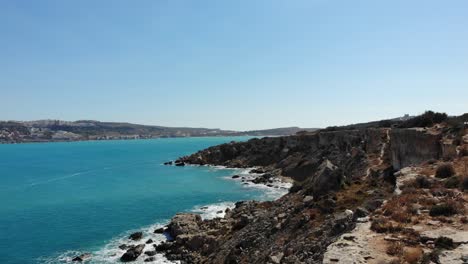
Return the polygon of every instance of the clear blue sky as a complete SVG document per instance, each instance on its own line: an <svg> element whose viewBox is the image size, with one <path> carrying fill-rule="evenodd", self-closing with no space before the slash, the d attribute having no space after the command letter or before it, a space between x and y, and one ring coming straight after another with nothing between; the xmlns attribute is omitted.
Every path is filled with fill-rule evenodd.
<svg viewBox="0 0 468 264"><path fill-rule="evenodd" d="M419 113L429 109L455 114L468 113L468 1L396 0L340 1L326 0L282 1L270 0L208 1L150 0L146 1L46 0L0 0L0 120L61 119L68 120L89 119L175 126L216 127L227 129L255 129L288 126L319 127L352 123Z"/></svg>

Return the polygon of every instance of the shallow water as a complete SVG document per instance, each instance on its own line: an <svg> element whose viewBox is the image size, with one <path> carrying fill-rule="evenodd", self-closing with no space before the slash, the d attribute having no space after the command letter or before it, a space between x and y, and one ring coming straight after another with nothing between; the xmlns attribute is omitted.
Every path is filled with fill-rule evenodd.
<svg viewBox="0 0 468 264"><path fill-rule="evenodd" d="M146 236L156 241L162 240L163 236L150 234L154 227L166 223L176 213L182 211L199 211L205 218L214 217L218 211L238 200L257 199L271 199L278 195L278 191L272 189L252 188L237 181L229 180L228 176L243 171L209 167L188 166L184 167L164 166L162 163L207 147L234 140L248 140L247 136L240 138L218 137L214 138L186 138L121 141L107 141L5 145L0 146L0 263L8 264L49 263L62 263L68 261L79 252L90 252L94 255L92 263L111 263L117 260L121 253L116 248L130 232L137 230L147 230ZM200 210L201 206L212 204L208 209ZM157 263L163 263L163 258L159 255Z"/></svg>

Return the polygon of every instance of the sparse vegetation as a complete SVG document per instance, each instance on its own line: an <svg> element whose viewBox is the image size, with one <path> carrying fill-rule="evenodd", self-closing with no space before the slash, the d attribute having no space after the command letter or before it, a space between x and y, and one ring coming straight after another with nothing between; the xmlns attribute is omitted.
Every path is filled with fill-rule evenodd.
<svg viewBox="0 0 468 264"><path fill-rule="evenodd" d="M444 164L439 165L436 171L436 175L434 175L438 178L448 178L454 175L455 173L455 171L452 164L448 163L444 163Z"/></svg>
<svg viewBox="0 0 468 264"><path fill-rule="evenodd" d="M430 127L434 125L434 124L438 124L443 122L448 119L447 118L447 114L430 111L426 111L425 113L403 122L400 126L401 128L420 127Z"/></svg>

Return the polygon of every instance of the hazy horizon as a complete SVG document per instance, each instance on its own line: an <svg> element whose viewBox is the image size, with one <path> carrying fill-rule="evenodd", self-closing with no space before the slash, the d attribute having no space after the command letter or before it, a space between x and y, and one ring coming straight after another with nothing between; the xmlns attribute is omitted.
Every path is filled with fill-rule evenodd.
<svg viewBox="0 0 468 264"><path fill-rule="evenodd" d="M47 0L43 1L3 1L0 5L0 89L1 95L0 120L36 120L40 119L91 120L177 127L200 127L230 130L252 130L294 126L309 128L350 124L418 114L428 110L445 112L451 116L467 112L468 82L468 2L459 0L446 2L434 1L343 1L339 3L332 1L203 1L63 1Z"/></svg>

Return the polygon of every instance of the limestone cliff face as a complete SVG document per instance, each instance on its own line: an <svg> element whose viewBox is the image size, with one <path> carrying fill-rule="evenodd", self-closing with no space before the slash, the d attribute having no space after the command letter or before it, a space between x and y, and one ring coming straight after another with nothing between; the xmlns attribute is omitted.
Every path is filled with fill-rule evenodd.
<svg viewBox="0 0 468 264"><path fill-rule="evenodd" d="M364 158L365 153L369 154L380 155L380 151L385 135L385 131L380 129L369 129L367 130L359 130L328 132L323 132L283 137L253 139L246 142L236 143L233 142L209 148L189 156L181 158L179 162L204 165L204 164L221 165L231 167L252 167L259 166L268 167L272 169L280 169L283 175L290 177L298 181L303 181L314 173L324 160L328 159L334 164L344 164L356 159L356 157ZM353 172L344 168L349 177Z"/></svg>
<svg viewBox="0 0 468 264"><path fill-rule="evenodd" d="M442 154L441 143L442 135L438 133L430 133L424 129L392 129L390 133L391 143L391 148L392 164L393 168L397 170L410 165L414 165L432 159L439 159Z"/></svg>
<svg viewBox="0 0 468 264"><path fill-rule="evenodd" d="M384 162L387 153L388 137L386 129L366 129L362 130L323 132L284 137L256 139L241 143L230 143L209 148L190 156L181 158L178 162L197 164L212 164L239 167L263 166L266 171L279 171L283 175L295 179L296 183L288 194L275 201L238 203L235 209L228 211L225 218L207 221L191 220L191 225L184 222L195 217L186 215L183 222L178 215L173 219L168 229L175 240L164 245L167 258L194 263L322 263L323 255L327 246L343 233L352 229L357 216L373 210L393 191L393 187L382 179L383 171L391 165ZM187 231L179 232L178 226L197 226ZM355 217L350 209L358 212ZM372 166L373 172L368 171Z"/></svg>

